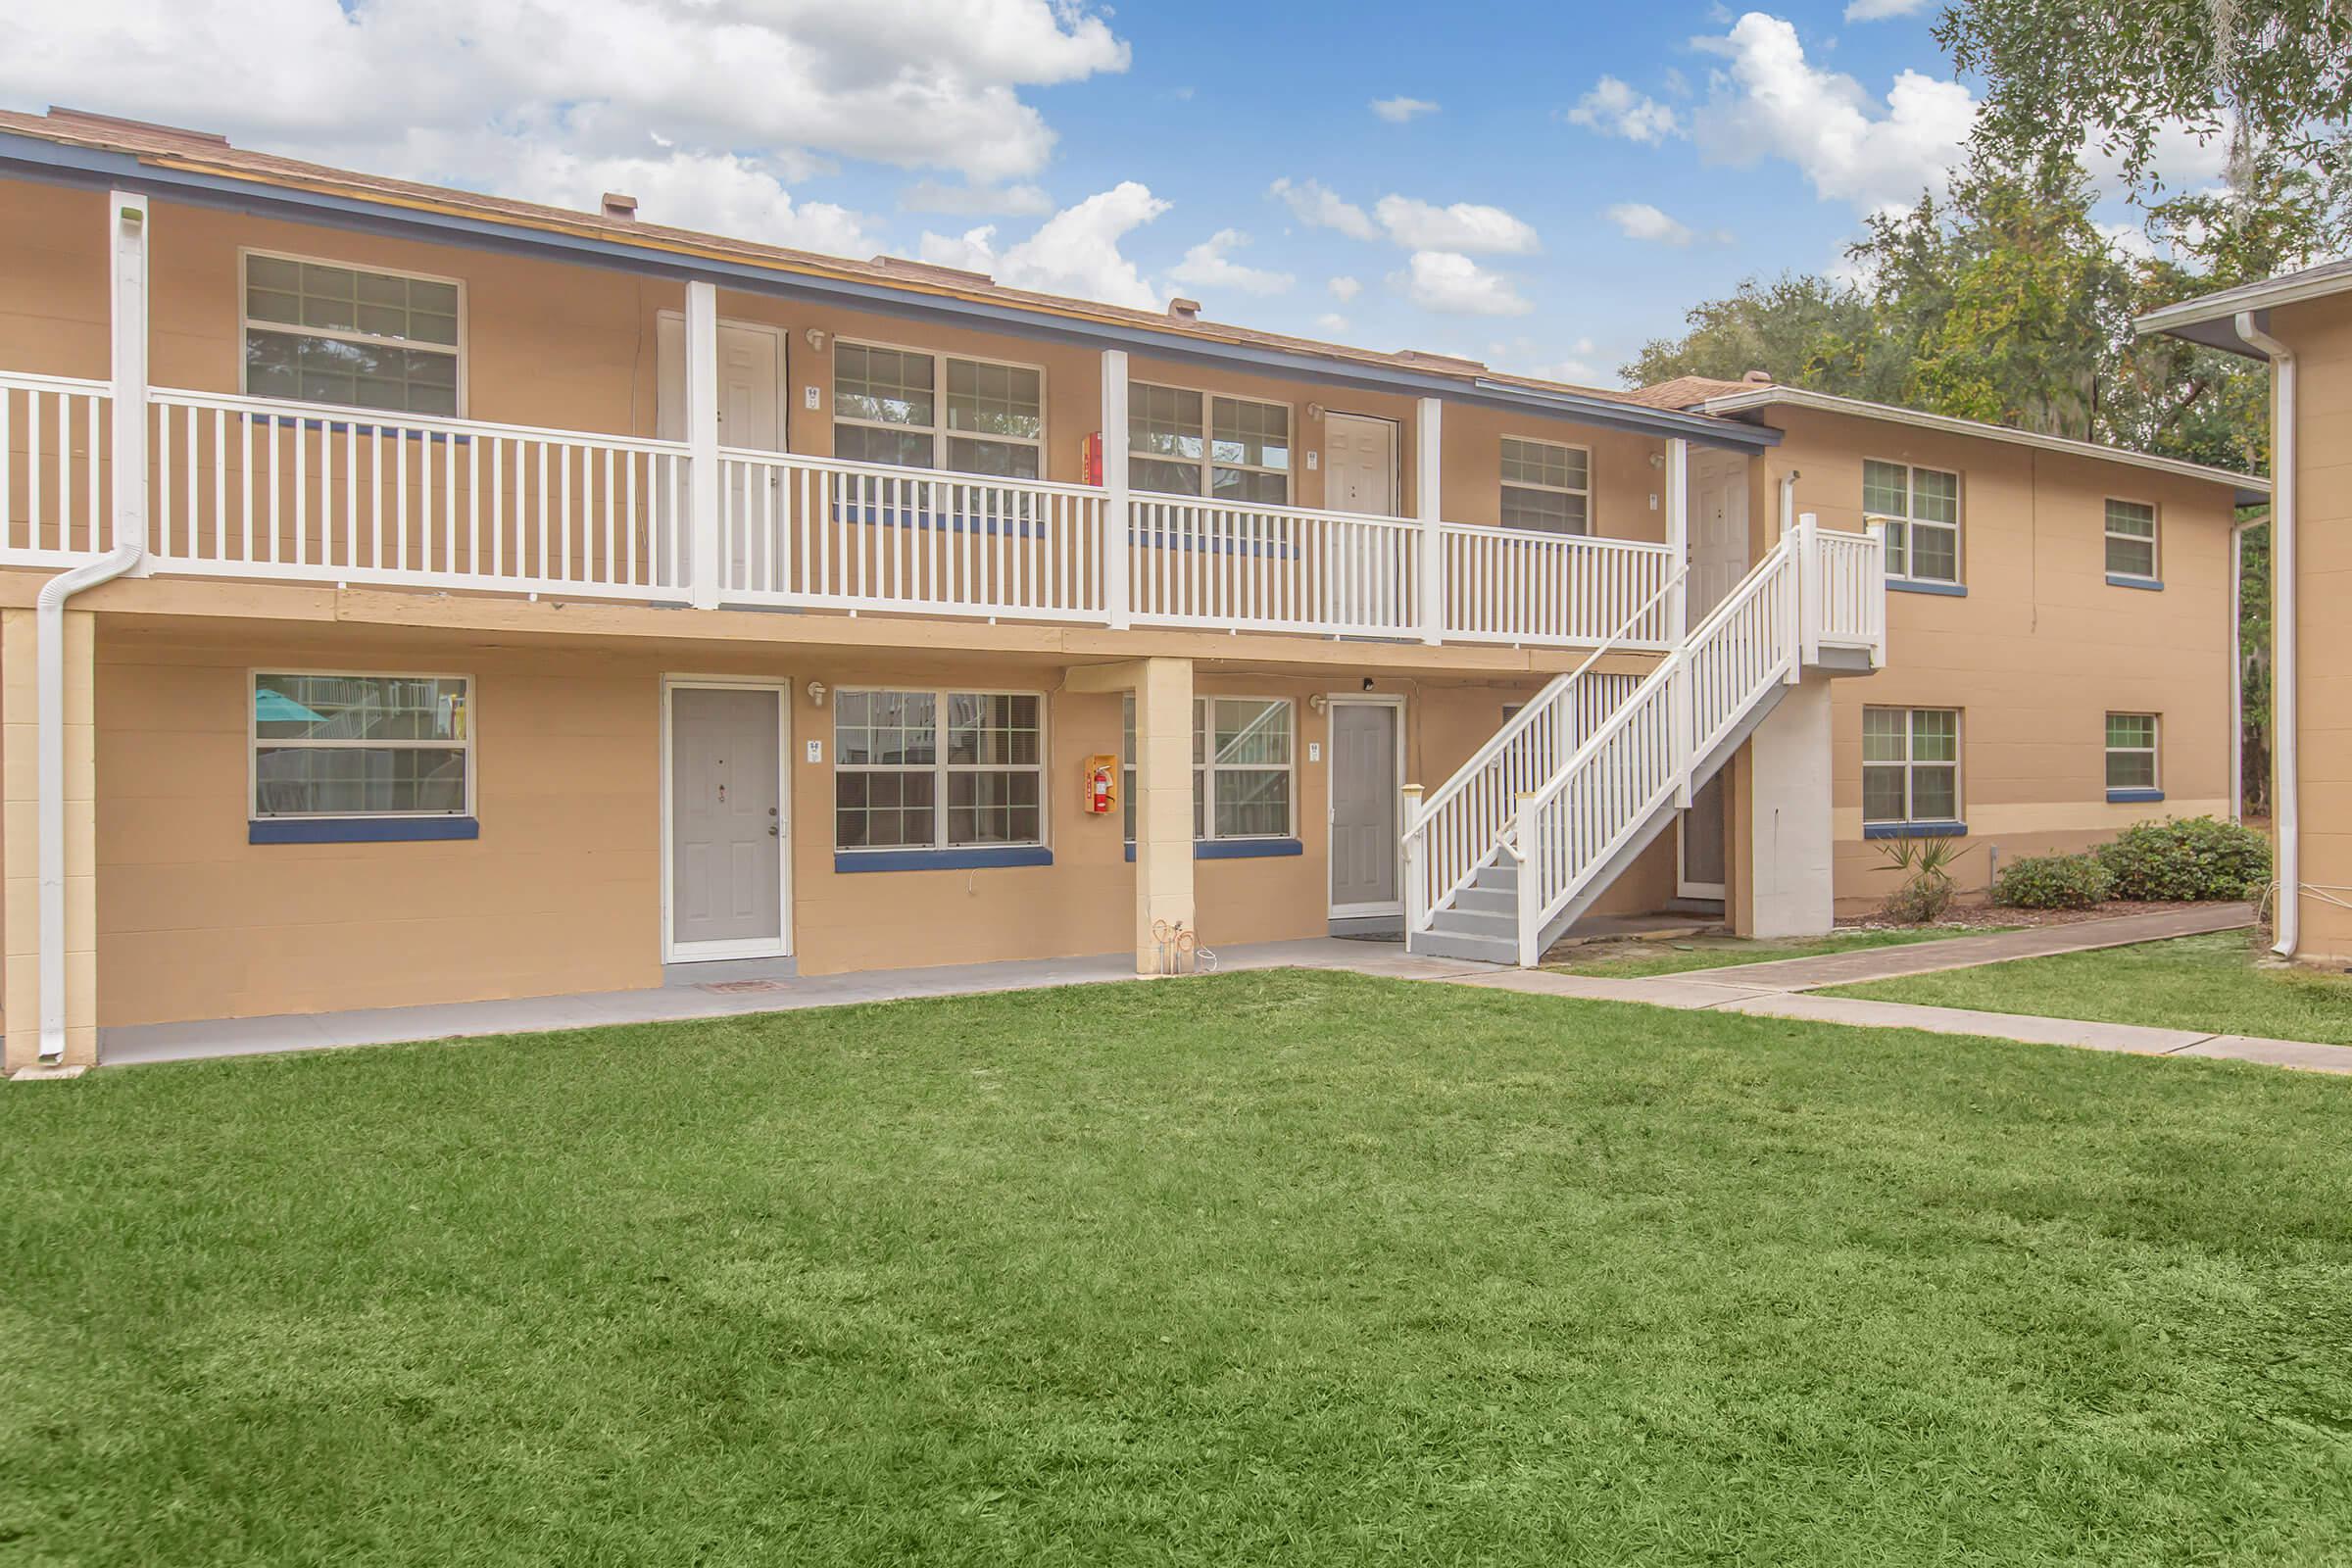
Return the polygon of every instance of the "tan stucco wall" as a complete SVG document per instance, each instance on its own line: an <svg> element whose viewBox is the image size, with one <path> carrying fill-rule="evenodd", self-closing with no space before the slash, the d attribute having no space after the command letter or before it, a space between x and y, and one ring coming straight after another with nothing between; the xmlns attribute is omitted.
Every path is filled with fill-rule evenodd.
<svg viewBox="0 0 2352 1568"><path fill-rule="evenodd" d="M2228 812L2231 650L2229 489L2128 466L1840 415L1779 408L1769 417L1787 436L1759 467L1758 545L1778 528L1778 481L1796 470L1795 511L1815 514L1825 527L1861 529L1864 459L1919 464L1961 473L1963 598L1889 591L1887 667L1836 685L1836 814L1838 903L1849 913L1882 899L1897 879L1861 831L1861 725L1864 706L1953 707L1962 710L1962 803L1970 833L1955 874L1965 890L1985 887L1995 846L2001 858L2089 847L2137 819ZM2154 712L2161 716L2161 804L2109 804L2104 795L2104 716L2108 711ZM2110 497L2153 502L2159 510L2161 593L2108 585L2104 567L2104 501Z"/></svg>
<svg viewBox="0 0 2352 1568"><path fill-rule="evenodd" d="M2299 764L2301 827L2301 956L2316 961L2352 961L2352 294L2275 310L2269 329L2293 349L2298 359L2297 524L2299 603Z"/></svg>

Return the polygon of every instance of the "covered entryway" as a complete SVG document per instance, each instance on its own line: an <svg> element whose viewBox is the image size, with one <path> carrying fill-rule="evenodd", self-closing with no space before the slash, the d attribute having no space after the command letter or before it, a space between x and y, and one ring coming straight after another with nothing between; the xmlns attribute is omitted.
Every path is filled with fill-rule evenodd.
<svg viewBox="0 0 2352 1568"><path fill-rule="evenodd" d="M769 324L721 319L716 326L718 437L722 446L760 451L784 451L787 447L783 392L786 364L785 330ZM684 440L687 433L685 322L681 314L664 311L658 318L657 435L664 440ZM772 506L780 497L738 494L730 498L732 516L764 517L777 515ZM743 582L751 543L748 530L734 530L723 546L729 553L730 581ZM779 470L736 466L728 482L737 487L759 486L772 490L780 484ZM667 495L656 495L657 550L671 550Z"/></svg>
<svg viewBox="0 0 2352 1568"><path fill-rule="evenodd" d="M1401 918L1400 785L1402 781L1402 699L1348 696L1329 699L1330 764L1329 853L1331 872L1331 917L1335 923Z"/></svg>
<svg viewBox="0 0 2352 1568"><path fill-rule="evenodd" d="M1702 448L1693 450L1690 459L1690 516L1688 623L1694 626L1742 580L1750 565L1747 494L1749 460L1742 454ZM1718 902L1726 897L1725 774L1720 772L1694 793L1691 808L1682 813L1678 835L1678 898Z"/></svg>
<svg viewBox="0 0 2352 1568"><path fill-rule="evenodd" d="M1326 510L1387 516L1397 514L1397 426L1390 419L1337 413L1325 414L1324 470Z"/></svg>
<svg viewBox="0 0 2352 1568"><path fill-rule="evenodd" d="M783 684L673 679L665 684L664 851L665 960L678 961L789 956L788 889L789 826L783 792L786 704Z"/></svg>

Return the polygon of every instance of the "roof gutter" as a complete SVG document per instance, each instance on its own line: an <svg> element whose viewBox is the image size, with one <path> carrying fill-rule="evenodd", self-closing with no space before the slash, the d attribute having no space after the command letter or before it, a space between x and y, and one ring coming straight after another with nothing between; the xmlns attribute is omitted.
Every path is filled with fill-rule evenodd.
<svg viewBox="0 0 2352 1568"><path fill-rule="evenodd" d="M2301 897L2299 838L2297 510L2296 427L2297 365L2291 350L2256 324L2256 312L2238 312L2233 321L2238 337L2268 357L2273 370L2273 562L2274 591L2273 713L2278 895L2274 952L2292 958L2299 945Z"/></svg>

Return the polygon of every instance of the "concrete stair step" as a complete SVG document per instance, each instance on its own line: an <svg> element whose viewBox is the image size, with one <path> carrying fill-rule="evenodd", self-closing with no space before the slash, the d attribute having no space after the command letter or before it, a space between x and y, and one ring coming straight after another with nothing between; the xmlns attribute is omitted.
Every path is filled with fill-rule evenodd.
<svg viewBox="0 0 2352 1568"><path fill-rule="evenodd" d="M1516 941L1434 930L1411 934L1406 947L1414 955L1479 961L1514 967L1517 961Z"/></svg>
<svg viewBox="0 0 2352 1568"><path fill-rule="evenodd" d="M1473 885L1462 889L1456 896L1450 907L1466 911L1515 914L1517 904L1515 889L1483 888Z"/></svg>
<svg viewBox="0 0 2352 1568"><path fill-rule="evenodd" d="M1451 934L1491 937L1508 941L1515 946L1517 934L1517 917L1515 907L1509 912L1464 909L1457 906L1438 911L1433 918L1432 928Z"/></svg>

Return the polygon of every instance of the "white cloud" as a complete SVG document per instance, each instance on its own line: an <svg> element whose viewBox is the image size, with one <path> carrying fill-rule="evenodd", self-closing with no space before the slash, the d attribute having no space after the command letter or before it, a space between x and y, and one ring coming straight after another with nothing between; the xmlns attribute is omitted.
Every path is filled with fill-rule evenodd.
<svg viewBox="0 0 2352 1568"><path fill-rule="evenodd" d="M1243 266L1231 260L1227 253L1250 243L1247 235L1230 227L1190 248L1180 263L1170 270L1169 275L1178 282L1208 289L1223 287L1255 294L1273 294L1287 291L1295 281L1292 274Z"/></svg>
<svg viewBox="0 0 2352 1568"><path fill-rule="evenodd" d="M995 225L983 225L968 230L958 236L945 236L929 231L923 232L918 243L917 259L929 264L980 272L992 272L995 266L994 241Z"/></svg>
<svg viewBox="0 0 2352 1568"><path fill-rule="evenodd" d="M1501 208L1460 202L1442 209L1426 202L1390 194L1376 203L1375 214L1393 240L1410 249L1437 252L1529 254L1540 248L1536 229Z"/></svg>
<svg viewBox="0 0 2352 1568"><path fill-rule="evenodd" d="M1316 326L1327 333L1336 334L1344 333L1348 329L1349 323L1348 318L1338 313L1326 313L1316 318Z"/></svg>
<svg viewBox="0 0 2352 1568"><path fill-rule="evenodd" d="M991 216L1023 217L1043 216L1054 210L1051 198L1036 184L1021 183L1004 186L957 184L924 178L902 190L898 204L903 211L957 216Z"/></svg>
<svg viewBox="0 0 2352 1568"><path fill-rule="evenodd" d="M1570 122L1609 135L1655 145L1683 131L1675 109L1638 92L1621 79L1606 74L1565 114Z"/></svg>
<svg viewBox="0 0 2352 1568"><path fill-rule="evenodd" d="M495 189L573 209L595 210L604 191L628 192L639 199L641 216L648 221L703 228L736 237L860 259L886 248L866 216L833 204L795 201L772 172L731 154L654 149L655 156L583 158L549 143L488 139L476 152L469 166Z"/></svg>
<svg viewBox="0 0 2352 1568"><path fill-rule="evenodd" d="M1935 0L1850 0L1843 12L1843 20L1850 23L1871 22L1914 15L1928 8Z"/></svg>
<svg viewBox="0 0 2352 1568"><path fill-rule="evenodd" d="M775 0L721 5L686 0L216 0L171 7L150 0L89 0L50 10L0 51L0 102L73 102L228 133L241 144L409 176L575 204L590 172L620 162L651 221L712 225L765 189L811 174L836 157L955 171L979 183L1018 178L1045 166L1055 136L1022 90L1126 70L1130 49L1083 0ZM735 229L846 243L838 211L798 206ZM682 169L664 177L644 167L666 161Z"/></svg>
<svg viewBox="0 0 2352 1568"><path fill-rule="evenodd" d="M1283 201L1298 220L1311 226L1331 228L1350 238L1369 240L1376 238L1378 232L1371 220L1360 207L1345 201L1313 179L1294 181L1286 176L1275 180L1269 188L1269 194Z"/></svg>
<svg viewBox="0 0 2352 1568"><path fill-rule="evenodd" d="M1440 106L1436 102L1401 96L1372 102L1369 106L1374 114L1387 122L1399 124L1406 123L1418 117L1438 113Z"/></svg>
<svg viewBox="0 0 2352 1568"><path fill-rule="evenodd" d="M1164 214L1170 206L1139 182L1127 181L1054 215L1028 239L1004 251L992 269L1000 281L1014 287L1069 295L1142 309L1158 309L1164 304L1157 290L1119 250L1120 241L1131 231Z"/></svg>
<svg viewBox="0 0 2352 1568"><path fill-rule="evenodd" d="M1819 70L1808 63L1792 24L1753 11L1740 17L1725 36L1693 39L1693 47L1725 57L1729 64L1711 74L1709 100L1694 118L1694 133L1713 160L1745 168L1767 155L1785 159L1801 170L1821 199L1845 201L1866 212L1911 205L1925 188L1941 192L1963 158L1978 107L1967 85L1906 70L1897 75L1881 108L1850 75Z"/></svg>
<svg viewBox="0 0 2352 1568"><path fill-rule="evenodd" d="M1335 299L1344 304L1351 301L1361 292L1362 284L1357 278L1348 275L1338 275L1329 279L1326 286L1329 292Z"/></svg>
<svg viewBox="0 0 2352 1568"><path fill-rule="evenodd" d="M1688 246L1695 236L1690 228L1654 206L1641 203L1619 203L1606 208L1604 216L1629 238L1677 246Z"/></svg>
<svg viewBox="0 0 2352 1568"><path fill-rule="evenodd" d="M1491 316L1521 316L1534 310L1532 304L1518 294L1508 277L1485 270L1467 254L1424 249L1410 256L1406 270L1392 278L1415 304L1438 313Z"/></svg>

